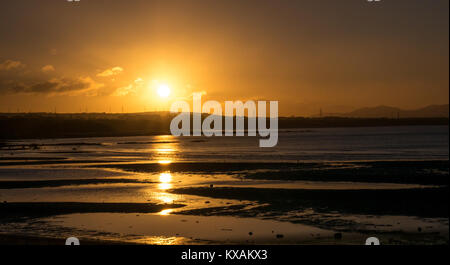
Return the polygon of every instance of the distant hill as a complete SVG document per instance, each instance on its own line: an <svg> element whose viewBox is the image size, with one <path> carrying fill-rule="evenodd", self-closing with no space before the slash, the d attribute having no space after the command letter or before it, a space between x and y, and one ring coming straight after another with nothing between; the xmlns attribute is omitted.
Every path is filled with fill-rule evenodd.
<svg viewBox="0 0 450 265"><path fill-rule="evenodd" d="M433 105L427 106L423 108L412 110L404 110L399 108L387 106L368 107L355 110L351 112L332 115L335 116L343 117L362 118L398 118L396 117L405 118L429 118L433 117L435 118L440 117L449 118L449 105L447 104L445 105Z"/></svg>

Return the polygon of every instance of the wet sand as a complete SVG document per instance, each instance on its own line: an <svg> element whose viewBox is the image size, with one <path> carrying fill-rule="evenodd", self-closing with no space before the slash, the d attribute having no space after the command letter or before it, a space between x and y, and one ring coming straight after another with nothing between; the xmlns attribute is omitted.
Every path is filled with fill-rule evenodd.
<svg viewBox="0 0 450 265"><path fill-rule="evenodd" d="M131 179L110 178L112 179L77 179L57 180L27 181L0 181L0 189L20 189L31 188L54 187L71 186L82 185L105 184L115 184L138 183L155 183L150 181Z"/></svg>
<svg viewBox="0 0 450 265"><path fill-rule="evenodd" d="M361 244L367 236L376 235L386 244L448 244L448 195L449 173L448 151L439 149L443 141L429 138L418 146L415 131L411 139L392 148L388 156L375 144L365 147L365 140L356 141L353 135L348 136L348 147L356 146L355 150L345 149L341 151L341 145L327 152L328 144L336 142L335 131L325 134L312 131L284 136L292 139L291 144L301 142L303 146L292 149L289 143L276 152L262 152L242 145L242 139L227 139L227 143L202 138L175 139L171 136L117 138L67 139L19 141L6 145L0 150L0 203L0 224L0 242L25 244L60 244L67 236L77 236L88 244L107 244L119 242L125 244ZM317 138L316 142L308 147L307 137ZM383 139L393 139L390 130ZM310 149L305 156L301 148ZM294 161L299 156L308 159ZM349 157L362 160L344 160ZM398 141L403 141L404 136L400 135ZM201 232L208 226L208 233ZM392 158L383 161L380 157Z"/></svg>
<svg viewBox="0 0 450 265"><path fill-rule="evenodd" d="M19 245L24 246L22 245L39 246L39 245L46 246L52 245L57 246L65 245L66 238L45 237L41 236L20 235L14 234L0 234L0 245ZM120 241L105 240L83 239L82 242L83 245L114 245L125 244ZM126 244L132 244L131 242Z"/></svg>
<svg viewBox="0 0 450 265"><path fill-rule="evenodd" d="M2 222L21 219L24 220L58 215L78 213L96 213L100 212L117 213L150 213L159 212L168 209L183 207L185 205L179 204L171 204L157 205L149 203L91 203L69 202L36 202L32 203L28 202L5 202L0 204L0 219Z"/></svg>
<svg viewBox="0 0 450 265"><path fill-rule="evenodd" d="M425 217L444 217L448 218L448 196L449 191L448 187L440 188L414 189L390 190L312 190L278 189L246 188L226 187L210 188L200 187L198 188L187 188L171 190L169 192L180 194L198 195L207 197L240 200L258 201L262 206L243 211L242 215L251 216L255 216L267 212L273 214L277 212L281 213L295 211L302 212L310 208L323 213L332 212L336 212L352 214L381 215L403 215ZM208 211L200 209L191 211L197 214Z"/></svg>
<svg viewBox="0 0 450 265"><path fill-rule="evenodd" d="M29 190L43 195L44 187L49 193L60 190L62 194L72 194L75 190L85 197L92 189L93 197L103 201L100 189L121 202L75 202L41 201L35 202L13 201L0 204L0 220L5 228L25 232L21 234L1 234L0 241L12 240L11 244L27 241L31 244L60 244L59 234L69 236L71 230L84 236L87 244L107 244L111 243L134 244L250 244L255 243L288 244L356 244L369 234L378 233L386 244L420 244L425 243L448 244L448 197L448 188L445 167L449 161L387 161L383 162L312 163L171 163L165 164L151 163L100 165L67 169L76 176L82 172L87 176L107 175L103 178L61 179L68 172L51 169L23 169L19 175L9 180L0 181L0 189L6 198L9 190L15 193ZM226 217L232 220L248 219L271 220L265 230L258 233L267 235L247 238L248 223L242 222L242 230L234 228L233 239L221 237L220 231L227 227L215 227L219 234L201 236L201 226L185 229L183 233L144 232L146 226L137 226L142 220L141 214L158 214L147 220L152 227L159 223L161 215L182 216L190 220L208 217ZM159 204L152 200L144 203L124 203L132 200L110 195L108 190L131 194L140 189L159 191L155 198L166 203ZM303 225L304 235L300 236L294 229L283 232L283 240L267 233L283 227L282 223ZM128 218L130 225L124 228L117 225L124 221L113 218L114 227L105 221L109 214L125 214L122 218ZM48 180L37 180L28 173L39 171L43 174L54 173ZM46 227L41 224L51 225L44 234L37 234L29 229L36 226L36 230L45 231ZM344 233L344 238L337 241L333 236L337 233ZM376 177L381 172L390 172L394 178L387 174ZM71 199L66 195L56 195L65 200ZM79 216L81 226L73 222ZM398 222L402 216L407 217L406 221ZM32 198L24 192L23 198ZM413 228L405 231L406 224ZM141 196L146 193L139 192L135 196ZM323 229L318 234L313 229ZM400 176L413 175L408 179ZM12 174L17 171L7 169ZM211 219L208 223L218 222Z"/></svg>

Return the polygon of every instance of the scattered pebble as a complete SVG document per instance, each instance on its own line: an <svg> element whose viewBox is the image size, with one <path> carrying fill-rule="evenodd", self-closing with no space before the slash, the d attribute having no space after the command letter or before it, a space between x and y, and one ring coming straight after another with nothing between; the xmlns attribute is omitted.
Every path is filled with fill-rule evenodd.
<svg viewBox="0 0 450 265"><path fill-rule="evenodd" d="M209 201L205 201L206 204L209 204L211 202Z"/></svg>
<svg viewBox="0 0 450 265"><path fill-rule="evenodd" d="M278 234L277 233L276 238L282 238L285 236L282 234Z"/></svg>
<svg viewBox="0 0 450 265"><path fill-rule="evenodd" d="M247 233L251 236L253 235L253 232L251 232Z"/></svg>
<svg viewBox="0 0 450 265"><path fill-rule="evenodd" d="M417 228L418 232L421 232L423 230L421 229L423 228L419 227Z"/></svg>

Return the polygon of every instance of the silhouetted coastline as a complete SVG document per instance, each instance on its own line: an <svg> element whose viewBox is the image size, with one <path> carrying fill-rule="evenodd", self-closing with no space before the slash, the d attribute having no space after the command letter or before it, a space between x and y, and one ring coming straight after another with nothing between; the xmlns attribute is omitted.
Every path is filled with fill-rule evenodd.
<svg viewBox="0 0 450 265"><path fill-rule="evenodd" d="M170 134L170 125L171 119L176 115L163 112L161 113L141 113L119 114L93 113L69 114L34 113L6 113L0 114L0 139L27 139L52 138L108 137L127 136L137 136ZM279 117L279 129L316 128L343 127L367 127L390 126L449 125L448 118L358 118L336 117ZM245 118L245 124L247 124L247 118ZM203 114L203 118L207 116Z"/></svg>

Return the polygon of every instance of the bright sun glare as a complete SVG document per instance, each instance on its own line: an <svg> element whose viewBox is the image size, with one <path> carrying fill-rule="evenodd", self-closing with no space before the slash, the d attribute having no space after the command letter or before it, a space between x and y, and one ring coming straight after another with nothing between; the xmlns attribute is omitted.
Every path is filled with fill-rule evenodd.
<svg viewBox="0 0 450 265"><path fill-rule="evenodd" d="M169 96L171 91L170 90L169 86L165 84L162 84L158 85L157 91L160 97L165 98Z"/></svg>

